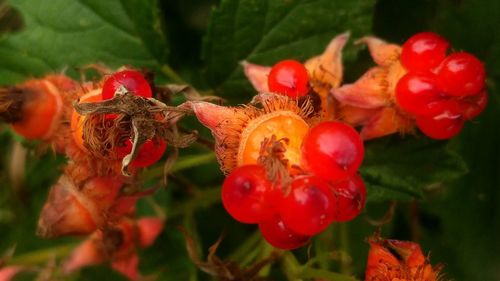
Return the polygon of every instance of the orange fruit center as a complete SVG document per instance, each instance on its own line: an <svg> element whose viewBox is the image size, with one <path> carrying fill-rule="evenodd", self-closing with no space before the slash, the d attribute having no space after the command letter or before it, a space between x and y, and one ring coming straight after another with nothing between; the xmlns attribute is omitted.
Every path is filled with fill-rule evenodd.
<svg viewBox="0 0 500 281"><path fill-rule="evenodd" d="M252 164L256 164L260 154L261 145L265 138L271 139L273 135L279 140L286 137L290 142L286 146L285 158L289 160L289 168L293 165L300 165L300 159L302 141L309 129L308 124L298 115L289 111L276 111L261 116L255 119L251 120L247 127L243 130L239 149L237 157L238 166Z"/></svg>

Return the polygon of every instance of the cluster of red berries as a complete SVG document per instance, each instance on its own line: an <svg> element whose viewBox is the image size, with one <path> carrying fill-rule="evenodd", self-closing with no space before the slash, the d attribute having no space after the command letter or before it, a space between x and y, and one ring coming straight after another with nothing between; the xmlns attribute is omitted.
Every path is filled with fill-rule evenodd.
<svg viewBox="0 0 500 281"><path fill-rule="evenodd" d="M366 189L361 177L357 174L357 170L363 160L364 150L361 139L356 131L342 122L323 122L311 129L303 141L302 152L302 160L307 174L295 176L285 194L280 184L268 181L265 167L258 165L245 165L235 168L224 181L222 192L222 203L230 215L237 220L244 223L257 223L264 238L273 246L284 249L293 249L304 245L310 237L324 230L334 221L341 222L353 219L362 211L366 198Z"/></svg>
<svg viewBox="0 0 500 281"><path fill-rule="evenodd" d="M235 168L225 179L222 189L222 203L232 217L243 223L258 224L263 237L273 246L284 249L293 249L304 245L314 235L324 230L333 222L341 222L351 220L361 212L366 199L366 188L357 171L363 159L364 149L360 136L353 128L340 122L322 122L311 128L303 140L301 151L302 172L299 176L291 173L293 178L289 186L283 187L281 183L268 180L265 167L258 165L245 165ZM272 68L268 80L270 91L293 97L304 96L308 91L308 78L306 69L299 62L288 60L279 63Z"/></svg>
<svg viewBox="0 0 500 281"><path fill-rule="evenodd" d="M113 98L117 92L123 91L128 92L141 97L148 98L152 98L152 90L148 82L144 77L141 72L134 70L129 69L117 72L116 72L105 78L100 95L91 96L86 99L85 97L80 101L95 101L108 100ZM138 168L150 166L160 160L166 149L167 145L166 141L160 138L155 138L146 141L141 147L135 159L131 162L131 166ZM132 151L132 141L129 137L121 146L116 147L116 151L117 158L122 159ZM105 119L113 120L117 118L117 114L107 114ZM81 140L81 133L79 137Z"/></svg>
<svg viewBox="0 0 500 281"><path fill-rule="evenodd" d="M424 134L435 139L448 139L459 133L463 126L464 121L473 119L484 110L487 102L487 95L485 89L485 70L481 61L471 54L464 52L459 52L448 54L449 42L435 33L429 32L423 32L415 35L408 39L402 47L401 60L402 65L408 70L407 74L400 79L396 87L396 100L402 109L416 116L416 124Z"/></svg>

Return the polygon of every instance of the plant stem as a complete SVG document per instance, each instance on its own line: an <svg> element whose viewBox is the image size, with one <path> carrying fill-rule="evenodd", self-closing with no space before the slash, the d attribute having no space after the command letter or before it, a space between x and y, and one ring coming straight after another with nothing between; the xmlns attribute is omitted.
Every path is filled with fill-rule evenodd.
<svg viewBox="0 0 500 281"><path fill-rule="evenodd" d="M180 172L179 171L197 166L214 162L216 159L215 154L212 152L198 155L192 155L181 158L178 159L170 171L170 173ZM148 179L160 177L163 177L163 167L156 167L151 169L144 172L142 176L144 179Z"/></svg>
<svg viewBox="0 0 500 281"><path fill-rule="evenodd" d="M340 238L339 245L339 250L345 253L349 253L350 251L349 243L348 224L346 223L340 223L339 226L339 240ZM350 274L350 264L349 260L342 258L340 261L340 272L344 274Z"/></svg>
<svg viewBox="0 0 500 281"><path fill-rule="evenodd" d="M229 255L228 259L234 261L241 262L247 256L249 252L256 248L261 240L261 235L259 231L255 231L252 235L245 240L234 252Z"/></svg>
<svg viewBox="0 0 500 281"><path fill-rule="evenodd" d="M50 259L56 257L61 258L59 257L64 257L70 254L70 252L78 245L75 243L67 244L50 248L43 249L31 252L26 253L18 256L14 256L12 259L8 260L7 264L31 266L37 264L42 264L46 263Z"/></svg>
<svg viewBox="0 0 500 281"><path fill-rule="evenodd" d="M298 274L300 273L301 269L301 267L299 263L291 252L287 251L286 250L283 254L281 262L283 272L286 276L288 280L293 281L298 281L303 279L298 278Z"/></svg>
<svg viewBox="0 0 500 281"><path fill-rule="evenodd" d="M273 247L263 240L261 240L261 249L259 257L259 260L262 260L268 258L272 253L274 249ZM268 276L271 270L271 264L267 264L260 270L259 275L260 276L264 277Z"/></svg>

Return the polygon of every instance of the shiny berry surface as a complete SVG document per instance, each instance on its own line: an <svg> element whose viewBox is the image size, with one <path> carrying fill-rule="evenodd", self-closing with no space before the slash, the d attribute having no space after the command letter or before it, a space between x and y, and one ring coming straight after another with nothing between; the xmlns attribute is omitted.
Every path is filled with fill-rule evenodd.
<svg viewBox="0 0 500 281"><path fill-rule="evenodd" d="M465 52L459 52L450 55L442 62L437 71L437 80L439 88L447 94L460 97L474 95L478 94L485 86L485 71L483 63L474 56Z"/></svg>
<svg viewBox="0 0 500 281"><path fill-rule="evenodd" d="M235 219L243 223L257 223L271 218L275 212L275 204L277 204L278 189L274 189L270 181L267 179L265 170L262 166L256 165L245 165L235 168L226 178L222 187L222 203L229 214Z"/></svg>
<svg viewBox="0 0 500 281"><path fill-rule="evenodd" d="M460 101L461 111L462 109L463 114L462 114L465 119L466 120L470 120L478 116L485 108L488 102L488 96L486 91L482 91L476 96L472 96Z"/></svg>
<svg viewBox="0 0 500 281"><path fill-rule="evenodd" d="M464 122L461 116L453 118L453 117L440 116L436 117L429 117L421 116L416 118L416 122L418 127L423 133L429 137L434 139L438 139L442 140L451 138L458 134L461 130L463 126Z"/></svg>
<svg viewBox="0 0 500 281"><path fill-rule="evenodd" d="M282 220L279 216L276 215L268 220L264 221L259 224L259 228L262 235L267 242L273 246L277 248L288 250L295 249L303 246L310 240L310 236L299 234L291 230L284 224Z"/></svg>
<svg viewBox="0 0 500 281"><path fill-rule="evenodd" d="M444 98L439 93L439 91L435 84L435 76L429 73L424 74L408 73L399 80L396 89L396 98L398 103L401 108L410 113L417 115L428 115L429 111L428 104L438 101Z"/></svg>
<svg viewBox="0 0 500 281"><path fill-rule="evenodd" d="M304 139L302 146L302 158L306 167L315 174L323 178L330 180L337 180L346 178L355 173L361 164L364 156L364 147L360 136L353 128L343 123L335 121L321 122L310 130Z"/></svg>
<svg viewBox="0 0 500 281"><path fill-rule="evenodd" d="M300 178L294 180L291 185L291 192L282 200L279 211L286 226L295 232L306 235L314 235L326 229L333 220L334 200L332 193L327 182L316 176Z"/></svg>
<svg viewBox="0 0 500 281"><path fill-rule="evenodd" d="M153 97L152 96L152 91L150 85L141 73L137 71L133 70L126 70L114 73L107 77L103 85L102 96L104 100L111 99L120 88L123 87L129 92L131 92L138 96L149 98Z"/></svg>
<svg viewBox="0 0 500 281"><path fill-rule="evenodd" d="M346 180L332 184L331 187L334 197L335 202L334 221L341 222L347 221L351 220L359 215L363 208L365 204L367 194L365 185L361 177L357 174Z"/></svg>
<svg viewBox="0 0 500 281"><path fill-rule="evenodd" d="M147 167L152 165L159 161L162 157L167 147L166 141L162 139L150 139L145 142L140 148L137 155L131 163L131 167L142 168ZM132 151L132 141L129 139L125 141L125 145L117 149L117 153L119 158L123 158Z"/></svg>
<svg viewBox="0 0 500 281"><path fill-rule="evenodd" d="M432 32L421 32L409 38L402 46L401 62L405 68L411 71L428 71L437 66L438 66L445 57L449 45L448 41L437 34Z"/></svg>
<svg viewBox="0 0 500 281"><path fill-rule="evenodd" d="M278 93L295 98L303 96L307 94L309 90L309 79L307 71L303 64L297 61L293 60L283 60L274 65L271 70L268 77L268 86L270 91L273 92Z"/></svg>

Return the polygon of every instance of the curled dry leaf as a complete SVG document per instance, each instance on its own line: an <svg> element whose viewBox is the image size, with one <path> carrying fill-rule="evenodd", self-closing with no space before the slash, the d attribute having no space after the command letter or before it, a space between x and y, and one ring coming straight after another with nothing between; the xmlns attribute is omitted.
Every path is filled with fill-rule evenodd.
<svg viewBox="0 0 500 281"><path fill-rule="evenodd" d="M124 139L132 138L132 148L130 153L123 158L122 163L122 171L124 175L131 175L128 169L130 164L137 157L140 147L147 141L156 138L164 139L173 146L184 147L193 142L196 138L196 132L187 135L179 136L172 132L170 126L174 119L176 121L181 117L191 112L184 106L174 107L168 106L158 100L151 98L145 98L131 94L125 91L119 92L111 99L94 103L81 103L73 105L80 115L90 115L91 118L86 118L83 125L84 135L83 133L84 140L91 152L99 157L106 158L114 155L115 148L120 146ZM117 114L119 117L107 121L109 114Z"/></svg>

